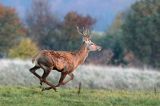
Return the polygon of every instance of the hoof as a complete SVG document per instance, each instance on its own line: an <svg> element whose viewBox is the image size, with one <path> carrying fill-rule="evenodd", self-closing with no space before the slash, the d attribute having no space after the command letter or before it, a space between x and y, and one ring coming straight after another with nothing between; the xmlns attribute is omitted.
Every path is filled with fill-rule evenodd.
<svg viewBox="0 0 160 106"><path fill-rule="evenodd" d="M41 86L40 84L39 88L43 88L42 84Z"/></svg>
<svg viewBox="0 0 160 106"><path fill-rule="evenodd" d="M56 88L46 87L47 88L42 88L41 92L42 91L53 89L55 92L58 92Z"/></svg>
<svg viewBox="0 0 160 106"><path fill-rule="evenodd" d="M56 92L58 92L56 88L53 90Z"/></svg>
<svg viewBox="0 0 160 106"><path fill-rule="evenodd" d="M42 92L46 90L47 89L43 88L41 90Z"/></svg>
<svg viewBox="0 0 160 106"><path fill-rule="evenodd" d="M41 88L43 83L41 82L40 82L40 83Z"/></svg>

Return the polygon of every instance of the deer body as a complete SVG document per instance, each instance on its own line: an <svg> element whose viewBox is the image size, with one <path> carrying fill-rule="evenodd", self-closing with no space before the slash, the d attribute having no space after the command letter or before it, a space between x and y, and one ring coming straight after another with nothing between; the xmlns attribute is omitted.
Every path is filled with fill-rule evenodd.
<svg viewBox="0 0 160 106"><path fill-rule="evenodd" d="M41 90L48 90L53 88L56 92L56 87L58 87L65 84L71 80L73 80L74 76L72 72L81 64L83 63L88 55L89 51L92 51L101 50L101 48L102 47L98 46L92 42L91 43L90 37L85 35L85 34L80 32L78 28L77 27L78 32L83 35L83 43L80 48L80 49L74 52L65 51L61 51L45 50L40 51L32 60L32 62L35 62L35 66L29 70L34 74L34 75L40 79L40 83L42 86L42 81L51 87L48 87ZM46 80L47 75L48 76L51 71L52 70L56 70L60 72L61 72L61 76L58 84L55 86ZM45 71L44 72L42 76L42 77L38 75L35 71L40 68L41 68ZM64 80L67 75L71 76L70 77L70 79L65 81Z"/></svg>
<svg viewBox="0 0 160 106"><path fill-rule="evenodd" d="M36 66L40 66L47 70L48 69L56 70L60 72L70 73L74 71L78 66L78 65L83 63L88 55L89 51L85 48L85 44L83 44L80 49L80 50L74 52L64 51L60 51L44 50L40 51L36 56L36 57L33 58L33 62L37 63L36 64Z"/></svg>

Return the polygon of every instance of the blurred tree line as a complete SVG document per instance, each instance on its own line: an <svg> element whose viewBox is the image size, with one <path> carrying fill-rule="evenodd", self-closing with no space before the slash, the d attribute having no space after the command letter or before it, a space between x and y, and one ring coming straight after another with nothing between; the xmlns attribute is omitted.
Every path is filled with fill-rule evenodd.
<svg viewBox="0 0 160 106"><path fill-rule="evenodd" d="M124 23L122 27L123 33L123 40L125 45L124 46L129 50L133 52L136 57L144 63L150 65L154 67L160 67L160 0L140 0L134 4L128 12L125 19Z"/></svg>
<svg viewBox="0 0 160 106"><path fill-rule="evenodd" d="M66 50L74 50L78 49L81 43L81 36L77 33L76 26L83 27L91 29L96 22L96 20L90 16L84 16L76 12L72 11L66 14L63 19L59 18L52 10L50 4L48 0L36 0L32 1L32 5L27 12L26 16L26 20L23 25L16 12L14 8L7 7L0 5L0 56L10 57L14 58L15 57L27 58L33 55L41 49ZM131 6L131 8L124 12L118 14L112 24L102 37L98 35L100 34L94 33L93 40L95 42L103 47L103 51L97 54L91 53L90 57L87 62L93 62L103 64L125 65L132 61L137 60L144 64L146 64L155 67L160 67L160 34L160 0L139 0Z"/></svg>
<svg viewBox="0 0 160 106"><path fill-rule="evenodd" d="M60 19L50 10L52 10L50 5L48 1L46 0L35 0L37 1L33 1L32 6L28 13L26 23L28 27L29 32L28 35L35 41L37 41L38 45L43 49L65 50L72 50L76 49L80 46L81 42L80 38L82 37L77 33L76 26L88 28L90 29L93 25L95 23L95 19L89 16L83 16L73 11L66 14L62 22Z"/></svg>
<svg viewBox="0 0 160 106"><path fill-rule="evenodd" d="M20 21L20 20L15 10L15 9L7 7L4 7L4 6L0 4L0 56L5 55L6 55L6 51L7 53L8 51L11 46L16 44L19 39L25 35L25 29Z"/></svg>
<svg viewBox="0 0 160 106"><path fill-rule="evenodd" d="M133 61L135 64L140 65L145 64L154 67L160 67L160 0L140 0L138 1L132 5L130 9L122 13L119 13L110 27L106 32L105 36L99 39L100 44L106 49L111 49L113 53L113 57L111 59L111 64L115 64L118 65L122 64L125 65Z"/></svg>
<svg viewBox="0 0 160 106"><path fill-rule="evenodd" d="M32 7L27 10L26 19L23 25L23 23L22 23L15 10L15 9L9 7L1 6L0 11L0 23L0 27L2 27L0 31L0 36L2 41L0 43L0 49L1 57L13 57L11 58L18 57L22 58L21 57L25 58L30 57L36 53L39 49L43 49L64 50L73 50L78 49L81 43L81 35L79 35L77 31L76 26L79 26L80 28L84 27L90 29L91 29L94 24L95 24L96 20L88 15L86 16L81 15L76 12L72 11L66 14L63 20L57 17L53 12L49 3L49 0L34 0L36 1L32 1ZM29 49L31 46L34 50ZM22 43L22 42L26 42L27 43ZM29 45L30 46L25 46L25 45ZM25 51L26 49L26 53L24 53Z"/></svg>

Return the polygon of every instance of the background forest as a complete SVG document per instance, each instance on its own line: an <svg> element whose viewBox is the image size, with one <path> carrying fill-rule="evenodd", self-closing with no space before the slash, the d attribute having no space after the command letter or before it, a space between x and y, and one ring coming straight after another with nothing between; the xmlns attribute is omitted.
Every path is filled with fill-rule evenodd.
<svg viewBox="0 0 160 106"><path fill-rule="evenodd" d="M134 3L125 11L118 13L116 17L110 26L104 33L100 33L92 30L96 22L99 21L89 15L80 14L75 11L71 11L66 14L63 19L59 17L56 13L52 12L50 4L48 0L36 0L32 2L31 6L26 12L25 18L22 20L17 13L16 9L0 4L0 57L3 58L24 58L22 59L30 58L40 50L42 49L63 50L77 50L81 43L81 36L77 33L76 26L83 27L90 29L93 41L102 46L103 48L102 52L98 53L91 53L86 63L90 63L107 65L130 66L142 67L145 65L155 68L159 68L160 66L160 30L160 0L140 0Z"/></svg>

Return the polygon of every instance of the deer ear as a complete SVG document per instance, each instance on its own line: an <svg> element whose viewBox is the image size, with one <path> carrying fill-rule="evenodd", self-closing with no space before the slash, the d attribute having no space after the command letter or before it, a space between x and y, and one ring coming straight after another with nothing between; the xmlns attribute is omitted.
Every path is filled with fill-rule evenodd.
<svg viewBox="0 0 160 106"><path fill-rule="evenodd" d="M84 41L87 45L90 41L90 40L83 38L83 43Z"/></svg>
<svg viewBox="0 0 160 106"><path fill-rule="evenodd" d="M83 41L87 41L88 38L85 36L83 36Z"/></svg>
<svg viewBox="0 0 160 106"><path fill-rule="evenodd" d="M84 42L87 40L83 37L82 40Z"/></svg>
<svg viewBox="0 0 160 106"><path fill-rule="evenodd" d="M88 39L91 40L91 36L88 36Z"/></svg>

